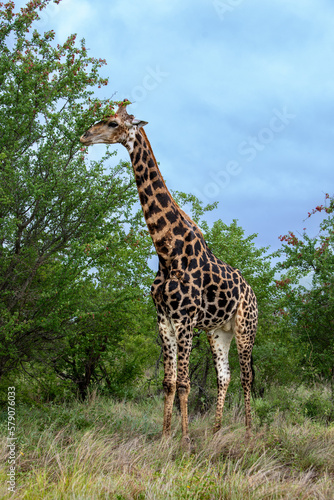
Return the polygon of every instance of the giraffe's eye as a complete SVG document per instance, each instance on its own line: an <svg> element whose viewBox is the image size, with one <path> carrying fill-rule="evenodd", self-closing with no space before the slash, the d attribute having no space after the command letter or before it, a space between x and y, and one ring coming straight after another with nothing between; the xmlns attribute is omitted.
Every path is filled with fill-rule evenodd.
<svg viewBox="0 0 334 500"><path fill-rule="evenodd" d="M116 122L109 122L108 127L110 127L114 128L118 126L118 123Z"/></svg>

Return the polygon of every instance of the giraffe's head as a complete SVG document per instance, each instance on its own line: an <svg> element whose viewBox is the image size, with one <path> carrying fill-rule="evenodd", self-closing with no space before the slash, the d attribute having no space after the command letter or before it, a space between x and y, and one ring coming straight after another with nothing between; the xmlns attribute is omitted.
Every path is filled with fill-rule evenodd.
<svg viewBox="0 0 334 500"><path fill-rule="evenodd" d="M125 106L122 103L115 114L95 124L83 134L80 138L81 143L88 146L94 144L110 144L121 143L131 151L133 144L136 131L141 127L147 124L147 122L135 119L134 115L129 115L126 110Z"/></svg>

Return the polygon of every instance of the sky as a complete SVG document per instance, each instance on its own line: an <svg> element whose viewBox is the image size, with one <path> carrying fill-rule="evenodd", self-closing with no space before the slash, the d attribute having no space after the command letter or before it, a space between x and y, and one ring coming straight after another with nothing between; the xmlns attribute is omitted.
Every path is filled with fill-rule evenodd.
<svg viewBox="0 0 334 500"><path fill-rule="evenodd" d="M325 204L325 192L333 196L334 102L334 4L331 0L188 0L63 0L59 5L51 3L36 26L40 30L54 29L57 33L55 43L64 41L72 32L85 39L90 56L106 59L108 65L101 69L101 76L109 76L109 85L97 92L97 97L110 98L116 91L115 100L127 98L133 102L129 110L138 118L149 122L145 129L167 185L171 189L194 194L205 203L219 202L218 208L206 216L210 222L220 219L229 224L235 218L248 235L257 233L256 246L269 246L273 251L282 245L277 237L290 231L301 233L307 228L310 235L316 235L319 222L315 215L306 221L307 215L316 205ZM105 145L97 145L90 149L90 156L95 159L104 152ZM127 151L120 145L115 162L129 159ZM16 1L16 8L21 7L26 2Z"/></svg>

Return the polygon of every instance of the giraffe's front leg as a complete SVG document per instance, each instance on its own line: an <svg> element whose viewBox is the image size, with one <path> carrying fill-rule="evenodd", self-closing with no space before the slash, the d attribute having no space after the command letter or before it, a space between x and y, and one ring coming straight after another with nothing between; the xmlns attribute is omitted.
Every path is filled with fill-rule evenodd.
<svg viewBox="0 0 334 500"><path fill-rule="evenodd" d="M190 390L189 367L189 359L192 343L194 319L197 303L188 296L189 290L189 286L183 283L180 278L175 279L168 279L165 284L162 296L166 308L169 312L170 324L172 328L172 333L166 334L164 331L165 344L169 344L164 349L165 376L164 383L166 397L165 398L164 432L167 432L172 410L172 404L176 388L179 394L182 424L182 442L185 449L190 449L190 442L188 428L188 397ZM184 302L186 303L186 307L180 306ZM174 380L174 375L177 371L177 376ZM173 375L173 383L170 382ZM199 300L196 295L196 300Z"/></svg>
<svg viewBox="0 0 334 500"><path fill-rule="evenodd" d="M182 431L182 445L184 449L189 450L190 448L190 440L188 426L188 398L190 391L189 364L189 360L192 344L192 339L193 335L192 328L182 325L176 328L178 353L177 368L177 382L176 384L179 396L181 413Z"/></svg>
<svg viewBox="0 0 334 500"><path fill-rule="evenodd" d="M159 331L162 343L164 368L164 378L163 385L165 396L164 407L163 430L163 437L169 437L171 430L171 425L173 405L176 389L177 367L177 344L174 330L169 320L163 317L159 321Z"/></svg>

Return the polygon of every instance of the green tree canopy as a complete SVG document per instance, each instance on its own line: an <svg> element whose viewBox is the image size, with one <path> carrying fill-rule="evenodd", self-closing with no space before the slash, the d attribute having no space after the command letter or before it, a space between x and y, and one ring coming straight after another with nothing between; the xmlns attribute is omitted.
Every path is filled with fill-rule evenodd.
<svg viewBox="0 0 334 500"><path fill-rule="evenodd" d="M107 80L99 76L99 69L106 61L88 56L84 40L77 42L75 35L70 35L63 44L54 44L55 33L51 30L42 34L36 30L32 31L32 23L38 19L38 12L47 6L50 0L32 0L17 13L12 1L0 5L0 214L0 374L14 367L17 363L31 359L32 352L62 335L62 326L72 318L68 313L64 314L64 290L72 287L77 277L88 264L78 257L87 243L104 238L133 219L132 206L137 195L126 163L107 169L106 165L114 153L108 150L100 162L88 161L86 157L87 150L77 140L93 121L100 119L112 110L113 101L101 101L92 97L95 88L108 84Z"/></svg>
<svg viewBox="0 0 334 500"><path fill-rule="evenodd" d="M277 287L284 292L281 308L282 314L290 325L294 347L298 355L298 365L305 377L315 380L320 379L330 380L334 386L334 239L334 198L326 194L326 205L319 205L309 212L308 217L316 217L317 213L323 215L319 225L318 234L314 237L309 236L305 231L299 238L291 231L286 235L280 236L283 246L280 255L285 258L279 265L282 275L276 282Z"/></svg>

